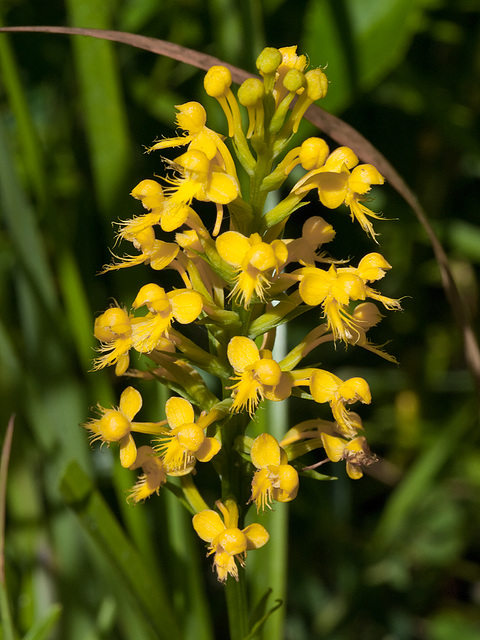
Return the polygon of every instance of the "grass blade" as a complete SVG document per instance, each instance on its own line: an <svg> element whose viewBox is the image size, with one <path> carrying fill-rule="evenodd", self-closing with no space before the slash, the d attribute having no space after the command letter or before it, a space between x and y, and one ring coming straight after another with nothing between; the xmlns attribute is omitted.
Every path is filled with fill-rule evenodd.
<svg viewBox="0 0 480 640"><path fill-rule="evenodd" d="M93 539L94 543L117 571L119 576L119 586L127 590L136 602L145 619L155 630L159 638L168 640L172 638L181 639L182 634L172 612L172 608L166 594L166 589L160 582L160 577L151 573L138 553L128 540L106 503L76 462L72 462L66 470L62 479L60 489L65 501L75 512L85 532Z"/></svg>
<svg viewBox="0 0 480 640"><path fill-rule="evenodd" d="M6 489L8 473L8 469L14 426L14 416L12 415L8 424L2 449L0 465L0 611L2 623L3 635L3 640L14 640L15 634L8 597L5 578L5 558L4 554L5 542L5 522L6 500Z"/></svg>

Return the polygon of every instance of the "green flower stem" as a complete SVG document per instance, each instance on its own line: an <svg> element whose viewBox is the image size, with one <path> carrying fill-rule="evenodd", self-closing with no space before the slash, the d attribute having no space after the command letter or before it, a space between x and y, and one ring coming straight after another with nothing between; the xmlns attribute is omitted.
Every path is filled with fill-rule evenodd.
<svg viewBox="0 0 480 640"><path fill-rule="evenodd" d="M191 474L187 475L183 476L182 475L180 479L185 498L196 513L209 508L208 506L202 497L193 481Z"/></svg>
<svg viewBox="0 0 480 640"><path fill-rule="evenodd" d="M264 215L264 221L265 229L268 229L286 219L299 205L304 194L298 195L292 192L288 196L272 209Z"/></svg>
<svg viewBox="0 0 480 640"><path fill-rule="evenodd" d="M225 591L230 631L230 640L243 640L248 635L249 629L249 623L248 606L246 592L245 576L243 571L240 569L238 582L229 577L225 585Z"/></svg>
<svg viewBox="0 0 480 640"><path fill-rule="evenodd" d="M251 204L255 220L259 221L262 215L265 203L268 193L266 190L262 190L261 187L265 177L271 172L272 162L272 155L269 149L267 152L259 156L257 162L257 169L255 173L252 177L251 186ZM257 227L256 231L258 231L258 222Z"/></svg>
<svg viewBox="0 0 480 640"><path fill-rule="evenodd" d="M222 462L220 471L222 488L222 499L234 498L238 504L239 510L240 526L243 519L243 505L242 501L243 495L242 489L243 483L243 474L244 466L239 458L234 446L235 440L239 435L243 435L249 420L245 414L239 414L234 416L221 427L222 447Z"/></svg>

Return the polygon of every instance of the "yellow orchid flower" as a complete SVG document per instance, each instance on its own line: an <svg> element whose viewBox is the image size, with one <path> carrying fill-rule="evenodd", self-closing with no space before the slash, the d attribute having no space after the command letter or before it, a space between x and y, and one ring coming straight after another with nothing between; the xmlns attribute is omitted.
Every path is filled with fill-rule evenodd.
<svg viewBox="0 0 480 640"><path fill-rule="evenodd" d="M328 271L313 267L308 267L302 270L303 276L299 286L299 293L304 303L311 306L321 305L327 321L328 329L334 334L334 338L348 342L352 336L352 327L353 323L351 315L346 308L351 300L364 300L367 294L364 281L356 274L347 269L338 269L332 264Z"/></svg>
<svg viewBox="0 0 480 640"><path fill-rule="evenodd" d="M271 244L263 242L259 233L254 233L248 238L236 231L227 231L216 238L216 248L221 257L229 264L237 268L239 272L231 296L238 297L245 307L249 306L254 292L262 302L265 297L265 289L269 287L272 282L277 279L288 258L288 250L286 244L280 240L274 240Z"/></svg>
<svg viewBox="0 0 480 640"><path fill-rule="evenodd" d="M260 351L253 340L243 336L235 336L230 341L227 348L227 357L236 374L233 378L239 381L231 387L234 401L230 410L238 412L245 408L252 417L260 400L265 398L276 401L284 399L290 395L292 384L289 374L282 371L277 362L273 360L271 352L267 350Z"/></svg>
<svg viewBox="0 0 480 640"><path fill-rule="evenodd" d="M119 239L124 239L132 241L139 234L149 227L160 225L163 231L172 231L178 228L191 218L197 220L198 216L189 205L176 202L172 203L169 198L165 198L164 192L161 186L157 181L149 179L142 180L132 191L131 195L142 202L143 207L149 211L147 214L137 216L119 223L120 228L117 235Z"/></svg>
<svg viewBox="0 0 480 640"><path fill-rule="evenodd" d="M365 437L359 436L349 441L323 432L321 436L325 451L329 459L333 462L337 462L343 459L346 460L346 468L348 476L352 479L360 479L363 475L362 466L368 466L377 461L376 457L372 456Z"/></svg>
<svg viewBox="0 0 480 640"><path fill-rule="evenodd" d="M296 261L305 266L315 266L315 261L320 261L324 259L324 254L318 254L317 252L320 246L331 241L335 236L335 232L331 224L326 222L321 216L314 216L306 220L302 228L302 234L300 238L283 241L287 244L288 252L288 262Z"/></svg>
<svg viewBox="0 0 480 640"><path fill-rule="evenodd" d="M310 376L310 388L311 394L314 400L319 403L329 402L339 432L343 435L350 438L356 436L359 425L352 414L346 409L345 404L352 404L359 400L365 404L370 404L371 400L371 394L368 384L363 378L355 377L344 381L335 375L325 370L315 369Z"/></svg>
<svg viewBox="0 0 480 640"><path fill-rule="evenodd" d="M115 372L117 376L123 375L128 368L129 364L129 352L132 346L132 318L125 310L115 306L108 309L95 320L94 329L94 337L102 343L98 350L103 354L94 361L94 370L98 370L106 366L116 364Z"/></svg>
<svg viewBox="0 0 480 640"><path fill-rule="evenodd" d="M164 139L154 144L149 150L149 152L166 148L181 146L189 143L189 149L199 149L205 152L210 161L215 158L217 164L223 167L227 173L236 178L236 166L231 154L220 135L206 126L207 115L204 106L197 102L191 101L175 107L178 111L176 118L176 122L179 127L188 133L183 136Z"/></svg>
<svg viewBox="0 0 480 640"><path fill-rule="evenodd" d="M257 507L257 513L260 508L264 510L266 505L270 508L271 501L288 502L294 499L298 493L299 483L298 473L288 462L286 454L274 437L267 433L263 433L254 440L250 453L252 462L257 469L252 480L252 493L250 501L255 502Z"/></svg>
<svg viewBox="0 0 480 640"><path fill-rule="evenodd" d="M141 353L148 353L155 349L159 341L168 331L173 318L182 324L188 324L197 319L203 309L203 301L200 294L190 289L179 289L166 293L163 288L154 283L149 283L140 289L132 305L135 310L144 305L148 308L149 312L144 318L136 318L137 322L132 326L132 346Z"/></svg>
<svg viewBox="0 0 480 640"><path fill-rule="evenodd" d="M288 93L288 89L286 89L284 83L285 77L290 70L295 70L301 73L304 71L308 63L306 55L297 55L297 45L292 46L282 47L278 49L281 55L281 62L277 67L275 73L275 81L273 91L276 105L278 106Z"/></svg>
<svg viewBox="0 0 480 640"><path fill-rule="evenodd" d="M162 459L157 455L151 446L144 445L138 448L136 461L129 467L132 471L141 467L143 472L134 486L130 491L127 500L132 500L135 504L144 500L155 492L158 495L160 487L167 481L166 469Z"/></svg>
<svg viewBox="0 0 480 640"><path fill-rule="evenodd" d="M123 257L113 256L120 261L103 267L102 273L113 270L138 265L143 263L151 266L155 270L162 270L173 262L177 256L180 250L177 244L163 241L155 238L155 232L153 226L148 226L140 231L125 233L124 239L131 241L136 249L140 251L140 255L136 256L125 256Z"/></svg>
<svg viewBox="0 0 480 640"><path fill-rule="evenodd" d="M223 521L217 512L209 509L201 511L193 516L193 527L200 538L209 544L208 556L214 554L214 567L217 572L218 580L223 583L230 574L238 582L238 568L235 561L237 557L241 566L245 566L245 561L248 551L264 546L269 541L269 534L263 526L257 523L250 524L241 531L238 527L238 508L234 500L226 500L224 505L220 500L215 503L223 517Z"/></svg>
<svg viewBox="0 0 480 640"><path fill-rule="evenodd" d="M123 467L127 468L135 463L137 452L136 446L131 431L155 435L162 432L164 422L156 423L147 423L133 422L134 416L140 411L143 401L140 393L134 388L129 386L122 392L118 409L108 409L98 406L98 410L102 417L91 420L83 426L92 432L91 442L99 440L108 445L113 442L118 442L120 447L120 460Z"/></svg>
<svg viewBox="0 0 480 640"><path fill-rule="evenodd" d="M293 187L292 191L299 194L307 192L311 188L317 188L320 201L328 208L334 209L343 204L349 207L352 219L357 219L364 231L375 240L376 234L371 223L368 218L382 219L381 215L370 210L361 202L370 190L372 185L380 185L384 183L384 178L376 168L369 164L358 165L358 158L349 147L340 147L331 153L326 160L324 165L310 172L305 176Z"/></svg>
<svg viewBox="0 0 480 640"><path fill-rule="evenodd" d="M191 203L193 198L200 201L216 203L217 215L213 235L217 235L219 233L223 215L223 206L232 202L239 196L240 190L236 176L230 174L220 166L214 164L214 159L207 155L208 149L194 149L189 150L181 156L175 159L174 166L182 175L178 178L167 178L171 186L168 191L171 195L169 202L171 206L180 208Z"/></svg>
<svg viewBox="0 0 480 640"><path fill-rule="evenodd" d="M232 171L233 162L225 164L223 155L217 154L217 148L208 136L203 138L203 144L198 141L198 145L190 145L189 150L170 163L180 176L164 178L170 186L165 189L166 198L160 185L153 180L143 181L131 192L133 196L142 201L143 206L151 212L120 223L119 237L128 239L128 235L135 234L147 227L159 224L164 231L173 231L190 221L192 225L204 228L199 217L190 206L193 199L215 203L217 210L217 218L215 226L214 235L218 234L223 216L223 205L229 204L239 196L240 191L236 173L230 174L226 167Z"/></svg>
<svg viewBox="0 0 480 640"><path fill-rule="evenodd" d="M165 409L168 424L171 429L164 429L158 444L154 448L162 453L164 462L169 472L180 472L175 474L180 476L183 472L188 473L192 470L196 460L203 462L208 462L217 454L221 447L220 443L215 438L205 436L204 431L217 417L215 410L207 414L202 414L196 422L193 408L190 402L182 398L172 397L166 402Z"/></svg>
<svg viewBox="0 0 480 640"><path fill-rule="evenodd" d="M378 300L388 309L401 309L399 301L383 296L367 285L367 282L383 277L385 270L391 267L379 253L371 253L364 257L357 268L349 267L338 268L332 264L328 271L313 267L307 267L296 272L301 278L299 289L300 296L307 305L314 306L321 304L327 321L329 330L333 332L335 338L349 343L357 337L356 324L351 314L346 308L350 301L363 300L368 297Z"/></svg>

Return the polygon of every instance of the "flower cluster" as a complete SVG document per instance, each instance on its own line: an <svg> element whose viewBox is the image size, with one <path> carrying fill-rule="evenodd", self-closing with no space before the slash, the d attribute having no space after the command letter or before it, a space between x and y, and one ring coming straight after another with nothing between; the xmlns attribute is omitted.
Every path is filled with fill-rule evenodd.
<svg viewBox="0 0 480 640"><path fill-rule="evenodd" d="M379 252L371 252L353 264L331 257L324 247L336 236L329 209L345 210L376 243L372 220L381 216L367 208L369 189L384 182L376 168L360 162L352 150L344 146L331 151L324 140L314 136L292 148L291 141L308 106L327 95L328 81L322 68L307 70L307 59L292 47L264 49L256 61L261 78L247 79L234 95L230 70L216 65L207 72L204 84L207 95L217 100L225 114L228 139L208 127L206 109L196 101L177 106L176 125L182 134L157 141L148 151L168 150L177 157L167 161L167 176L161 181L146 178L132 190L132 196L141 202L145 211L119 223L117 240L133 245L131 250L104 267L104 271L144 264L153 270L151 277L139 290L129 308L115 304L96 317L94 332L100 343L94 369L115 366L115 375L157 380L172 392L159 422L134 421L143 404L141 394L131 386L124 390L117 409L98 408L99 416L86 424L94 440L118 444L122 466L143 471L128 497L136 504L159 490L166 482L177 482L192 510L194 529L207 544L220 581L238 577L238 563L243 567L247 551L262 547L270 535L260 523L239 527L251 502L259 514L275 502L289 502L297 496L300 476L307 468L297 459L311 451L325 451L309 469L328 460L346 462L348 476L356 480L375 459L369 451L360 416L351 410L351 404L372 402L369 384L360 376L344 380L325 369L302 366L302 359L323 344L358 345L394 362L394 358L369 341L366 334L382 317L376 302L386 309L400 309L399 301L385 296L372 287L392 267ZM249 431L260 402L280 402L293 395L330 407L332 420L316 418L292 427L280 442L267 432L250 438ZM275 329L315 307L320 322L278 362L274 357ZM193 480L197 464L212 461L219 477L218 513L207 506ZM289 238L287 222L315 191L328 219L315 215L305 220L299 237ZM179 287L168 291L158 284L162 269L176 270ZM132 368L131 351L149 359L151 367ZM237 487L250 486L246 505ZM218 378L214 392L205 379ZM272 199L269 194L281 191L285 196ZM195 209L202 203L202 216Z"/></svg>

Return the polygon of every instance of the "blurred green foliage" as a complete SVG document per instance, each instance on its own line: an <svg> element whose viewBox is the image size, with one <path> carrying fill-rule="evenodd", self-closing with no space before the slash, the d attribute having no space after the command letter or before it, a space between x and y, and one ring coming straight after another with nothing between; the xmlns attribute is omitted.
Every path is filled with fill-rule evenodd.
<svg viewBox="0 0 480 640"><path fill-rule="evenodd" d="M88 373L93 352L92 319L112 297L130 304L135 292L136 273L95 275L108 260L113 237L111 222L138 210L127 194L137 182L161 170L158 158L143 155L143 147L173 130L174 104L204 98L201 72L171 60L120 45L81 38L34 34L0 36L0 292L4 301L0 321L0 430L17 414L8 486L6 553L8 595L16 629L39 639L62 608L52 639L173 638L175 625L183 626L186 638L224 637L223 590L214 582L206 563L196 564L204 552L189 533L188 520L167 493L133 509L124 503L131 475L116 467L107 449L91 451L81 425L95 402L114 403L125 383L104 372ZM441 287L439 273L426 234L398 194L386 188L374 203L394 222L377 223L383 253L394 267L381 292L403 299L404 312L387 317L372 338L398 357L398 368L368 353L339 349L323 354L323 363L368 379L375 403L364 413L371 446L382 459L370 476L354 484L335 466L335 483L304 482L290 513L289 593L285 638L295 640L388 640L480 638L480 461L478 413L471 376L464 366L461 338ZM0 17L4 25L63 25L119 29L168 40L211 54L251 71L260 48L298 43L314 65L326 65L331 84L325 106L355 127L387 157L418 195L448 253L456 279L474 323L478 326L480 155L480 9L476 0L206 0L57 0L48 3L3 0ZM350 251L355 242L360 256L370 247L345 216L334 221L338 239ZM166 589L172 597L173 613L162 631L160 595ZM161 400L155 388L143 387L153 415ZM310 417L310 406L291 405L292 421ZM205 613L204 590L216 605L212 621ZM212 127L223 127L221 116L210 101ZM298 212L298 225L319 206ZM142 601L142 585L154 602ZM184 607L196 608L183 620ZM90 487L91 477L103 495Z"/></svg>

